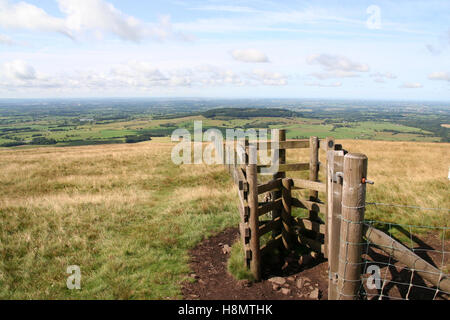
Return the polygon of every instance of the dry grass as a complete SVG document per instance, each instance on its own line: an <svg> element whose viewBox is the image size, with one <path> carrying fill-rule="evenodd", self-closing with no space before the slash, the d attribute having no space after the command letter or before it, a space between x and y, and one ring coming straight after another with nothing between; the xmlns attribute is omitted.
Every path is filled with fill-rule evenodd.
<svg viewBox="0 0 450 320"><path fill-rule="evenodd" d="M0 260L0 298L39 299L153 299L180 298L180 285L189 272L187 251L206 236L238 223L236 194L227 173L221 167L207 166L175 166L170 159L171 143L162 139L135 145L113 145L65 148L44 148L17 150L0 150ZM341 141L348 151L366 153L369 158L369 177L377 183L369 187L368 201L395 203L432 207L450 208L448 172L450 144L356 141ZM382 208L368 208L367 218L404 223L440 226L448 224L448 213ZM80 265L82 272L82 291L69 291L66 287L66 268L70 265ZM289 162L297 162L308 155L300 151L288 151Z"/></svg>
<svg viewBox="0 0 450 320"><path fill-rule="evenodd" d="M44 148L12 151L0 150L0 222L2 226L0 233L0 298L41 299L71 298L124 299L150 299L180 298L180 283L189 271L187 251L207 235L236 223L233 190L228 177L221 167L197 166L174 166L170 160L171 143L155 141L136 145L114 145L90 147L58 148ZM65 287L66 277L65 271L68 265L80 265L82 272L82 291L70 291Z"/></svg>

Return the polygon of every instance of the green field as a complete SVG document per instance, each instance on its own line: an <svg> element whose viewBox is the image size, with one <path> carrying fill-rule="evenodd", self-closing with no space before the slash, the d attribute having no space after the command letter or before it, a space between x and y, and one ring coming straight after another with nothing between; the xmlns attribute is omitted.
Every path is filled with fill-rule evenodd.
<svg viewBox="0 0 450 320"><path fill-rule="evenodd" d="M355 123L344 123L325 124L322 120L301 118L275 118L259 117L247 119L213 119L202 116L191 116L159 120L151 118L101 123L59 124L57 120L41 121L22 124L4 126L0 125L0 144L12 143L20 141L31 145L34 138L39 137L55 140L57 146L64 146L92 144L124 143L127 136L149 135L149 137L168 136L177 128L185 128L189 130L193 130L194 121L202 121L204 129L213 128L225 129L230 128L283 128L288 129L288 138L306 138L310 136L317 136L321 138L332 136L339 139L354 139L377 140L439 142L440 138L435 136L432 132L386 121L366 121Z"/></svg>

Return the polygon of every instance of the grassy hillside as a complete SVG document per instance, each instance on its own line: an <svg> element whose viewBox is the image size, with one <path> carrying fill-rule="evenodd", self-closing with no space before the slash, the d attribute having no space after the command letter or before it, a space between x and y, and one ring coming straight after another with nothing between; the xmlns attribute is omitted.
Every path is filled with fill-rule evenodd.
<svg viewBox="0 0 450 320"><path fill-rule="evenodd" d="M0 299L55 299L59 298L130 299L155 299L180 298L180 285L189 275L188 251L204 237L238 223L237 197L227 173L221 167L201 166L175 166L170 159L171 144L165 138L134 145L113 145L64 148L0 149L0 266ZM369 158L369 177L377 183L369 188L368 200L433 207L450 207L450 184L447 178L450 155L450 144L355 141L342 141L348 151L366 153ZM371 207L367 213L367 218L405 223L441 226L448 224L448 213L378 208ZM66 268L70 265L80 265L82 273L82 291L69 291L66 287ZM288 152L288 160L295 162L308 155L303 151Z"/></svg>

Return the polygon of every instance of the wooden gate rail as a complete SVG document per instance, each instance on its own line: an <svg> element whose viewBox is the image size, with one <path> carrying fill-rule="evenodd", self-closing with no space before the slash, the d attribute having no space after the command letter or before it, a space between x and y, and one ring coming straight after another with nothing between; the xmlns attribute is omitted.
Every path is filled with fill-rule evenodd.
<svg viewBox="0 0 450 320"><path fill-rule="evenodd" d="M298 179L293 179L293 183L294 185L293 189L309 189L314 191L326 193L327 191L326 184L324 183L317 182L308 180Z"/></svg>
<svg viewBox="0 0 450 320"><path fill-rule="evenodd" d="M296 163L294 164L279 164L279 172L283 172L300 171L306 171L310 169L310 164L308 163ZM258 165L258 173L261 173L261 170L264 168L270 168L270 166L268 165Z"/></svg>

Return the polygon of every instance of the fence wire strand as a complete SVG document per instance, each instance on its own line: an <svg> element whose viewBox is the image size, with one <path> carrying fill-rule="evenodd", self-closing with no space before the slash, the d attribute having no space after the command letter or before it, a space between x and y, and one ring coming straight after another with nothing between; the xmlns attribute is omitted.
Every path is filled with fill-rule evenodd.
<svg viewBox="0 0 450 320"><path fill-rule="evenodd" d="M346 250L345 259L338 262L344 264L344 277L340 279L337 290L339 298L349 298L362 297L368 299L374 299L413 300L427 296L426 291L434 294L427 299L448 299L450 293L441 289L426 279L422 279L421 274L430 274L439 277L436 284L440 284L442 279L449 277L444 271L448 264L446 257L450 256L450 251L446 251L446 234L448 227L440 227L405 225L372 220L363 221L362 224L374 231L376 224L387 231L392 240L391 245L376 245L369 240L358 243L348 242L348 227L353 223L361 224L361 222L348 221L341 217L342 222L347 223L347 234L344 240L343 234L340 239L341 247ZM398 248L394 246L397 241L413 253L432 265L436 267L439 271L422 270L416 266L417 260L411 268L396 259L393 254ZM430 231L438 232L443 242L439 248L433 248L425 243L415 234L414 229L423 229L428 235ZM377 289L378 293L373 293L373 289L368 287L368 281L373 279L373 275L367 277L368 267L375 265L384 269L380 285ZM360 245L363 257L360 263L351 262L347 260L348 246ZM351 265L361 265L362 269L361 280L346 279L347 269ZM356 296L342 293L345 283L360 281L360 288ZM405 241L398 241L392 231L396 227L403 235L409 236L405 246ZM439 255L441 259L437 259L434 255ZM428 259L423 259L425 254Z"/></svg>

